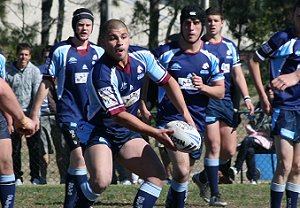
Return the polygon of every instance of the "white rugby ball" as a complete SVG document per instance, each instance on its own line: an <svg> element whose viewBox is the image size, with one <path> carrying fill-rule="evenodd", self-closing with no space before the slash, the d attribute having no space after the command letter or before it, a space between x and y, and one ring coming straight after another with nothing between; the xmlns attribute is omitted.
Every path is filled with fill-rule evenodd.
<svg viewBox="0 0 300 208"><path fill-rule="evenodd" d="M190 153L201 148L201 136L195 127L192 126L183 121L177 120L170 122L166 124L166 128L169 129L173 130L174 132L171 136L171 138L173 142L176 146L178 150L183 152Z"/></svg>

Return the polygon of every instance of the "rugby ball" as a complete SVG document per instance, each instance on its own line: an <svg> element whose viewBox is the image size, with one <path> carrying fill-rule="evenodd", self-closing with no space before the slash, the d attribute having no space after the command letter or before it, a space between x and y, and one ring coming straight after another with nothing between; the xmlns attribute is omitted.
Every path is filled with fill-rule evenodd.
<svg viewBox="0 0 300 208"><path fill-rule="evenodd" d="M190 153L201 148L201 140L202 140L201 136L195 127L192 126L183 121L177 120L170 122L166 124L166 128L174 131L174 132L171 136L171 138L173 142L179 151L183 152Z"/></svg>

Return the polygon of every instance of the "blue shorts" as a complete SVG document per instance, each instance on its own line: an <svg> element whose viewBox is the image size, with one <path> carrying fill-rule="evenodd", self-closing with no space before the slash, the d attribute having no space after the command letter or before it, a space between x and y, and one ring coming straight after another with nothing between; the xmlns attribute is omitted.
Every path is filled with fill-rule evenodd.
<svg viewBox="0 0 300 208"><path fill-rule="evenodd" d="M199 160L201 157L203 147L204 141L204 134L202 133L198 130L198 131L200 134L202 139L201 141L201 145L199 150L194 151L191 153L189 153L190 158L194 159L195 160ZM161 128L159 129L165 128L165 125L159 125L161 126L157 126L157 128Z"/></svg>
<svg viewBox="0 0 300 208"><path fill-rule="evenodd" d="M223 100L210 99L209 104L206 109L206 120L205 118L206 124L212 124L219 120L221 120L226 123L229 127L236 128L238 124L237 116L235 116L235 114L232 101L231 100L227 100L221 99Z"/></svg>
<svg viewBox="0 0 300 208"><path fill-rule="evenodd" d="M271 135L274 136L279 136L284 139L290 141L297 143L299 143L300 141L300 111L287 110L277 109L273 109L272 122L272 130Z"/></svg>
<svg viewBox="0 0 300 208"><path fill-rule="evenodd" d="M5 139L10 138L10 134L8 130L7 123L6 119L2 113L1 111L0 113L0 139Z"/></svg>
<svg viewBox="0 0 300 208"><path fill-rule="evenodd" d="M101 128L97 128L91 124L90 123L81 121L80 123L79 121L77 128L76 133L80 140L83 151L92 146L100 144L104 144L108 146L112 151L113 155L114 156L119 153L120 150L125 143L131 140L136 138L143 139L141 135L137 133L130 131L129 131L122 135L122 139L118 138L112 133L108 133L105 129Z"/></svg>

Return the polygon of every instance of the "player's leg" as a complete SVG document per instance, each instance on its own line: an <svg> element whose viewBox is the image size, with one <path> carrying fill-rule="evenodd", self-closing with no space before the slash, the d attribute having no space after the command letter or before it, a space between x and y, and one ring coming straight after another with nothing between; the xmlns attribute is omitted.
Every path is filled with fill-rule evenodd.
<svg viewBox="0 0 300 208"><path fill-rule="evenodd" d="M273 177L271 184L271 207L274 208L281 207L281 203L285 189L286 185L287 178L291 170L294 152L293 147L290 142L284 139L282 139L278 136L275 136L275 141L274 139L277 158L277 163L276 170Z"/></svg>
<svg viewBox="0 0 300 208"><path fill-rule="evenodd" d="M163 184L163 180L167 179L164 167L159 158L152 148L145 140L140 138L130 140L124 144L120 151L117 160L129 170L140 176L144 181L144 182L140 187L136 195L134 202L134 207L153 207L156 201L160 194Z"/></svg>
<svg viewBox="0 0 300 208"><path fill-rule="evenodd" d="M7 123L5 119L0 112L0 153L1 151L0 158L0 200L3 208L4 207L10 208L14 207L15 191L16 190L15 185L15 176L13 171L12 150L12 143L10 137L10 135L7 128Z"/></svg>
<svg viewBox="0 0 300 208"><path fill-rule="evenodd" d="M65 186L65 193L64 206L65 208L74 207L74 204L77 198L77 193L80 189L81 184L86 182L87 180L87 172L84 159L83 157L82 150L80 146L80 142L75 132L77 125L73 123L69 123L71 124L66 124L62 125L62 132L67 143L70 149L70 160L68 169L67 174Z"/></svg>
<svg viewBox="0 0 300 208"><path fill-rule="evenodd" d="M105 144L96 144L85 149L84 156L87 168L90 174L90 180L81 184L81 189L78 193L78 200L75 207L78 208L88 208L93 205L93 204L100 195L111 183L112 177L113 161L112 152L110 148Z"/></svg>
<svg viewBox="0 0 300 208"><path fill-rule="evenodd" d="M169 157L172 163L173 169L173 171L171 183L168 194L166 203L166 207L174 207L176 204L176 207L184 207L186 197L187 193L188 183L190 172L190 158L188 153L185 153L178 151L175 152L167 149Z"/></svg>
<svg viewBox="0 0 300 208"><path fill-rule="evenodd" d="M300 190L300 143L294 143L294 154L292 168L287 180L286 187L286 195L287 201L286 199L287 204L286 207L298 207L298 201Z"/></svg>
<svg viewBox="0 0 300 208"><path fill-rule="evenodd" d="M219 162L221 147L220 123L219 121L215 121L217 122L207 124L207 138L205 139L206 149L206 155L204 161L204 165L207 176L211 192L211 196L209 204L215 206L225 206L228 204L227 203L221 200L218 184L218 180Z"/></svg>

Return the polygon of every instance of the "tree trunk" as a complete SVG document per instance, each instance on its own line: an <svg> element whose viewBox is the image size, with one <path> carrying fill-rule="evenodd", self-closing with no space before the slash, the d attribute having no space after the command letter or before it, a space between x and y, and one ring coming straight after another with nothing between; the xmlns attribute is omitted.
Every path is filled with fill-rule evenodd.
<svg viewBox="0 0 300 208"><path fill-rule="evenodd" d="M49 34L51 26L52 19L50 15L51 8L52 6L53 0L42 0L42 23L41 40L41 45L45 46L49 44Z"/></svg>
<svg viewBox="0 0 300 208"><path fill-rule="evenodd" d="M98 5L99 5L100 18L100 22L99 33L97 43L99 46L100 42L100 36L101 24L102 26L104 22L105 23L108 19L108 8L109 10L108 6L109 8L108 4L108 0L101 0Z"/></svg>
<svg viewBox="0 0 300 208"><path fill-rule="evenodd" d="M150 0L150 29L148 46L150 50L154 49L155 48L158 46L158 42L159 20L159 0Z"/></svg>
<svg viewBox="0 0 300 208"><path fill-rule="evenodd" d="M57 22L57 26L56 37L54 42L56 43L61 41L62 37L62 33L64 24L64 14L65 0L59 0L58 18Z"/></svg>

